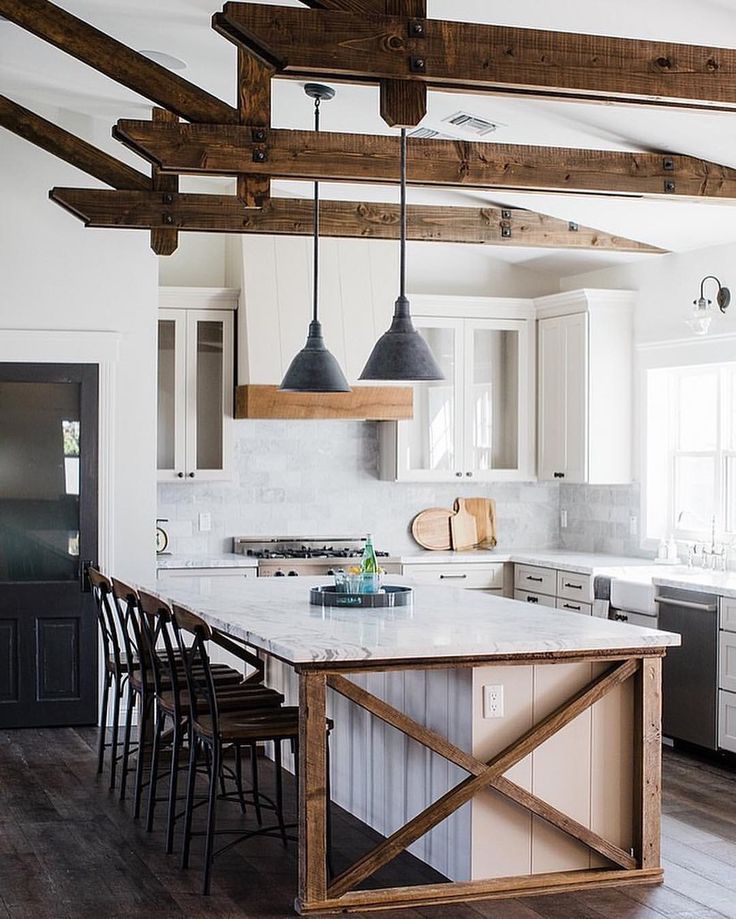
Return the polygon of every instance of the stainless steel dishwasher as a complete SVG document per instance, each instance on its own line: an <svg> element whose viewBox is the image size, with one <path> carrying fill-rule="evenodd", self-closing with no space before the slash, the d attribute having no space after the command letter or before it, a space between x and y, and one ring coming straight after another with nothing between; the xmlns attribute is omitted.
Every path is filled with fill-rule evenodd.
<svg viewBox="0 0 736 919"><path fill-rule="evenodd" d="M717 596L688 590L661 587L655 600L659 608L658 627L663 630L679 633L682 638L682 646L669 648L663 664L663 734L673 739L688 742L713 750L717 749L718 630Z"/></svg>

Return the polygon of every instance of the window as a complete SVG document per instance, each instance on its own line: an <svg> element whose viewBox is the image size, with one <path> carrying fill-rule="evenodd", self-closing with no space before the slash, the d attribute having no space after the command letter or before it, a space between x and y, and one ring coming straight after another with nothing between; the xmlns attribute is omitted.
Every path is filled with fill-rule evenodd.
<svg viewBox="0 0 736 919"><path fill-rule="evenodd" d="M713 523L719 536L736 534L736 364L710 365L648 371L647 395L646 536L656 540L673 533L679 539L699 539L710 533Z"/></svg>

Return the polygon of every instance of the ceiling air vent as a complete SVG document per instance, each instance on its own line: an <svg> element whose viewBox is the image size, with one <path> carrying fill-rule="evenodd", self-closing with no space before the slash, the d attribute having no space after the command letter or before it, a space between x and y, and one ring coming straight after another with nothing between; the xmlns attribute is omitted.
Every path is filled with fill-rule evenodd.
<svg viewBox="0 0 736 919"><path fill-rule="evenodd" d="M423 139L434 139L447 140L454 139L448 134L444 134L440 131L432 128L424 127L418 127L408 132L408 137Z"/></svg>
<svg viewBox="0 0 736 919"><path fill-rule="evenodd" d="M473 115L469 113L460 111L442 120L453 126L457 131L477 137L483 137L496 131L498 125Z"/></svg>

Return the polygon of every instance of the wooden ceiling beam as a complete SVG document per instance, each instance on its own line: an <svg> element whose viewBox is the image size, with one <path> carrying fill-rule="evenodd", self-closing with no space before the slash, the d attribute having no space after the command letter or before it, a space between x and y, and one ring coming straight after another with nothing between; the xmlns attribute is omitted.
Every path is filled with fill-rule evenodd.
<svg viewBox="0 0 736 919"><path fill-rule="evenodd" d="M419 124L427 114L428 94L427 84L418 81L383 79L380 84L380 113L383 120L390 126L413 127ZM422 30L423 24L418 22L427 16L427 0L385 0L385 13L413 20L410 28Z"/></svg>
<svg viewBox="0 0 736 919"><path fill-rule="evenodd" d="M408 146L408 181L416 185L612 195L680 197L696 199L736 200L736 169L685 155L508 145L412 138ZM271 129L263 142L254 142L249 127L193 125L158 125L143 121L120 120L112 132L116 138L166 171L188 174L234 175L246 171L287 179L398 184L399 140L395 137Z"/></svg>
<svg viewBox="0 0 736 919"><path fill-rule="evenodd" d="M201 194L163 194L156 192L113 191L77 188L54 188L50 193L51 199L79 218L89 227L140 229L174 228L180 231L241 233L269 235L311 236L313 207L312 200L273 198L261 209L245 209L238 197ZM521 247L583 249L657 254L663 251L652 246L523 209L490 207L480 208L410 205L408 209L408 235L411 240ZM319 232L326 237L397 240L399 235L399 207L393 204L322 201Z"/></svg>
<svg viewBox="0 0 736 919"><path fill-rule="evenodd" d="M166 226L155 227L151 229L150 240L151 247L155 254L162 256L170 256L177 250L179 241L177 229L167 223ZM171 195L179 192L179 179L178 175L164 174L154 165L152 169L152 185L153 191L167 195ZM178 123L178 116L164 109L154 108L152 113L153 123L174 124Z"/></svg>
<svg viewBox="0 0 736 919"><path fill-rule="evenodd" d="M189 121L211 123L238 123L238 111L224 102L47 0L0 0L0 15L137 93Z"/></svg>
<svg viewBox="0 0 736 919"><path fill-rule="evenodd" d="M10 131L108 185L114 188L144 191L152 187L151 179L139 171L16 103L4 96L0 96L0 126Z"/></svg>
<svg viewBox="0 0 736 919"><path fill-rule="evenodd" d="M243 47L238 47L238 108L240 123L250 127L252 140L257 141L271 127L271 84L273 69ZM242 173L237 176L237 194L246 207L262 207L270 198L270 176L248 173Z"/></svg>
<svg viewBox="0 0 736 919"><path fill-rule="evenodd" d="M559 98L578 98L616 103L629 102L688 107L736 109L736 50L674 43L428 19L422 19L419 33L407 17L336 10L302 9L228 1L213 20L213 27L226 37L249 48L287 75L375 82L385 79L425 82L439 89L523 93Z"/></svg>

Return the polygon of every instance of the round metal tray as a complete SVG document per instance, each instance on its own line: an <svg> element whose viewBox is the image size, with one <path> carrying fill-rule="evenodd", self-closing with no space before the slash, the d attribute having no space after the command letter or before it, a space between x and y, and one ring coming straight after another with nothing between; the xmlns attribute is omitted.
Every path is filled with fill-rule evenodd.
<svg viewBox="0 0 736 919"><path fill-rule="evenodd" d="M338 592L334 584L320 587L313 587L310 591L310 604L319 606L361 608L381 608L406 606L411 603L412 593L412 587L386 585L377 593L354 594L342 592Z"/></svg>

